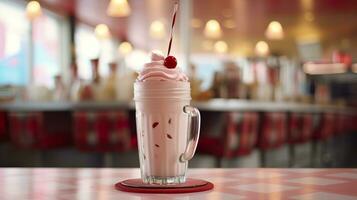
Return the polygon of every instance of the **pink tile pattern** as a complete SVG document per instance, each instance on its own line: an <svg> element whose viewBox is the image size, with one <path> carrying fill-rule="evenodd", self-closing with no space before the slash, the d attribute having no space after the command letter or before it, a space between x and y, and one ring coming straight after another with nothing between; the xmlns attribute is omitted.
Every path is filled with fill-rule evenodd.
<svg viewBox="0 0 357 200"><path fill-rule="evenodd" d="M140 176L140 169L119 168L121 169L107 168L100 169L84 168L0 168L0 200L26 199L30 200L34 199L38 200L47 199L72 200L93 199L110 199L147 200L155 199L159 200L184 199L182 200L200 199L224 199L228 200L239 199L315 199L313 200L357 199L357 192L356 188L357 182L357 169L288 169L252 168L230 169L189 169L188 176L194 178L207 179L215 184L215 188L211 191L197 193L179 194L150 194L128 193L116 191L113 186L116 182L130 178L136 178Z"/></svg>

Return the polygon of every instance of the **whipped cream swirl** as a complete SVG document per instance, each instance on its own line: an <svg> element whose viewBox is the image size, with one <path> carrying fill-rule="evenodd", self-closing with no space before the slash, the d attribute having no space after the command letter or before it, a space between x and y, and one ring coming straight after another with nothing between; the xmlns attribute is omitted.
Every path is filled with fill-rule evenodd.
<svg viewBox="0 0 357 200"><path fill-rule="evenodd" d="M139 74L137 81L141 82L154 80L157 81L179 81L186 82L188 81L188 77L177 67L172 69L170 69L164 66L164 56L154 53L152 53L151 58L151 62L145 64L143 69Z"/></svg>

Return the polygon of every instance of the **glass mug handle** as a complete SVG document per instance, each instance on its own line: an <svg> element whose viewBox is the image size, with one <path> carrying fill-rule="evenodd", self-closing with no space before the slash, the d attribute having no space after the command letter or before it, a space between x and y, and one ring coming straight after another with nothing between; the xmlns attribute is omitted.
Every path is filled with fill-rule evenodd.
<svg viewBox="0 0 357 200"><path fill-rule="evenodd" d="M189 160L194 156L198 142L199 138L200 130L201 118L199 110L197 108L187 105L183 108L184 113L185 113L189 115L188 128L189 139L184 153L180 155L180 162L185 162Z"/></svg>

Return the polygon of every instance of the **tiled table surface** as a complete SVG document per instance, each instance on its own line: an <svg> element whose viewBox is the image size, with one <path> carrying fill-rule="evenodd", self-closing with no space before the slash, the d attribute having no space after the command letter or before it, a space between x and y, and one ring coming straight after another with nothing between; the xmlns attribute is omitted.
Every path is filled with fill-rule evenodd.
<svg viewBox="0 0 357 200"><path fill-rule="evenodd" d="M53 199L67 200L80 199L105 199L148 200L152 199L159 200L175 199L178 200L188 200L192 199L196 200L205 199L212 200L225 199L229 200L244 199L286 199L299 200L306 199L311 200L357 200L357 169L250 169L246 168L242 169L189 169L188 176L194 178L199 178L208 180L214 183L215 188L211 191L197 193L179 194L150 194L128 193L116 191L113 186L118 181L130 178L136 178L140 176L139 169L116 169L108 168L100 169L78 168L0 168L0 199L2 200Z"/></svg>

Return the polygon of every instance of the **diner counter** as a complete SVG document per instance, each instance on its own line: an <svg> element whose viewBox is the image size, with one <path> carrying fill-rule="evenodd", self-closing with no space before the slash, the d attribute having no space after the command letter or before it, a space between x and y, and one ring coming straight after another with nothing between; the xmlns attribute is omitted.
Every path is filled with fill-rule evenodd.
<svg viewBox="0 0 357 200"><path fill-rule="evenodd" d="M329 112L338 112L350 114L357 114L357 108L329 105L308 104L291 102L274 102L254 101L231 99L214 99L214 100L195 102L194 100L191 104L197 107L202 111L250 111L273 112L306 112L310 113ZM27 102L15 101L17 102L5 103L0 103L0 111L40 111L66 111L89 110L102 110L125 109L134 110L134 102L121 102L117 101L103 102Z"/></svg>
<svg viewBox="0 0 357 200"><path fill-rule="evenodd" d="M159 200L167 200L174 199L178 200L223 199L227 200L246 199L285 199L300 200L304 199L325 200L353 200L357 199L357 169L295 169L261 168L199 169L189 169L188 173L188 177L204 179L210 181L215 185L213 190L204 192L180 194L154 194L128 193L115 190L114 185L116 182L130 178L136 178L140 176L140 169L132 168L123 168L119 169L107 168L96 169L92 168L0 168L0 199L52 199L71 200L78 199L82 200L95 199L103 199L148 200L152 199Z"/></svg>

